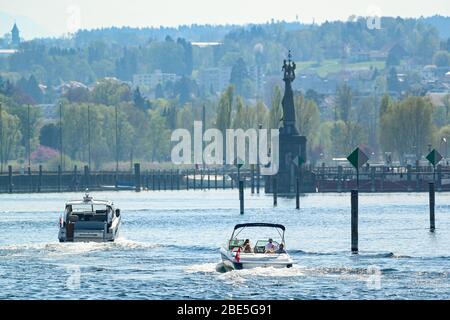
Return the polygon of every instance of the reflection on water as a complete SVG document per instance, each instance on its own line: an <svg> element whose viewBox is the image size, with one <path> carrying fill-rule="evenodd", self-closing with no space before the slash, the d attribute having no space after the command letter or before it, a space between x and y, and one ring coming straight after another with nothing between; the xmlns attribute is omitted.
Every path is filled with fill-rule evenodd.
<svg viewBox="0 0 450 320"><path fill-rule="evenodd" d="M359 239L361 254L356 256L349 253L350 241L350 198L348 194L314 194L301 198L302 211L295 210L295 199L279 199L279 206L273 209L271 196L252 196L246 193L246 214L240 216L237 190L218 191L144 192L97 193L93 196L114 200L123 213L122 237L114 243L57 243L58 218L67 200L80 198L81 194L11 195L0 195L0 299L266 299L268 292L278 299L450 299L450 274L447 270L450 257L450 222L448 200L450 193L436 194L436 233L428 233L427 194L364 194L360 196ZM235 224L247 222L265 222L285 224L287 248L296 263L292 269L258 268L250 270L223 272L218 251L230 235Z"/></svg>

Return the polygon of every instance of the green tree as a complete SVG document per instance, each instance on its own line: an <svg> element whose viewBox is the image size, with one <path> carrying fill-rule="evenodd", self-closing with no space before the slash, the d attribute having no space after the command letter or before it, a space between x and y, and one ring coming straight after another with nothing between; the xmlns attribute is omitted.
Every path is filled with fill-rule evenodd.
<svg viewBox="0 0 450 320"><path fill-rule="evenodd" d="M233 122L233 126L232 124L233 129L244 129L247 125L246 120L246 109L243 102L242 98L238 96L237 98L236 96L236 112L234 113Z"/></svg>
<svg viewBox="0 0 450 320"><path fill-rule="evenodd" d="M450 107L450 94L446 94L442 99L446 114L445 121L447 124L449 115Z"/></svg>
<svg viewBox="0 0 450 320"><path fill-rule="evenodd" d="M20 148L19 150L20 141L22 137L22 134L20 130L20 120L18 116L10 114L3 109L2 108L1 120L2 136L1 134L2 141L0 141L1 163L0 162L1 169L0 171L3 172L3 167L7 164L9 160L15 159L19 154Z"/></svg>
<svg viewBox="0 0 450 320"><path fill-rule="evenodd" d="M433 60L434 64L439 67L446 67L450 66L450 53L446 51L439 51L434 55Z"/></svg>
<svg viewBox="0 0 450 320"><path fill-rule="evenodd" d="M426 146L433 141L433 126L432 121L433 105L429 99L421 97L409 97L399 102L390 104L387 111L383 116L381 120L381 138L380 142L384 151L396 152L402 162L406 153L415 153L418 160L422 156L427 149Z"/></svg>
<svg viewBox="0 0 450 320"><path fill-rule="evenodd" d="M238 95L247 97L249 92L245 89L249 89L249 75L248 70L244 61L242 58L238 58L232 68L231 72L230 83L234 85L236 90L236 94Z"/></svg>
<svg viewBox="0 0 450 320"><path fill-rule="evenodd" d="M170 131L167 127L163 117L162 116L160 110L148 110L149 118L149 127L150 129L148 134L149 152L150 150L149 158L153 161L159 161L168 160L167 155L169 154L170 142Z"/></svg>
<svg viewBox="0 0 450 320"><path fill-rule="evenodd" d="M232 108L234 93L234 86L229 86L225 92L221 95L217 111L216 122L216 128L220 130L225 136L226 130L231 128L232 114Z"/></svg>
<svg viewBox="0 0 450 320"><path fill-rule="evenodd" d="M112 79L103 79L95 86L93 90L91 95L92 99L95 104L111 105L115 105L123 102L131 101L132 97L131 89L128 85L116 80Z"/></svg>
<svg viewBox="0 0 450 320"><path fill-rule="evenodd" d="M346 84L348 83L344 83L344 84L338 87L336 93L336 105L338 112L339 118L345 122L346 123L347 123L351 120L351 116L352 104L353 94L351 88Z"/></svg>
<svg viewBox="0 0 450 320"><path fill-rule="evenodd" d="M302 95L300 95L295 97L295 103L294 101L296 116L296 125L298 130L300 134L307 137L308 141L313 141L318 131L320 123L320 112L318 107L314 101L308 100Z"/></svg>
<svg viewBox="0 0 450 320"><path fill-rule="evenodd" d="M273 90L271 108L269 114L269 129L279 129L281 125L283 117L282 100L282 95L281 90L279 86L275 86Z"/></svg>
<svg viewBox="0 0 450 320"><path fill-rule="evenodd" d="M256 105L256 111L255 109L256 114L255 125L258 129L260 124L261 125L264 127L267 127L268 119L268 111L267 107L262 101L258 101Z"/></svg>

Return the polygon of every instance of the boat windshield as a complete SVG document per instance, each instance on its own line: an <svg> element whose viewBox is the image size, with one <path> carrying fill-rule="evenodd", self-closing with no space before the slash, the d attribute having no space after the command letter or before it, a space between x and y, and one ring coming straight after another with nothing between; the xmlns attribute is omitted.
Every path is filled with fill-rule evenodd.
<svg viewBox="0 0 450 320"><path fill-rule="evenodd" d="M284 226L282 230L281 228L273 227L273 225L268 226L262 225L264 226L260 226L248 225L249 226L242 225L242 227L235 229L232 235L230 240L245 239L253 240L254 241L264 239L267 243L268 239L278 240L278 243L284 243Z"/></svg>
<svg viewBox="0 0 450 320"><path fill-rule="evenodd" d="M113 218L113 211L111 207L107 205L101 204L92 204L85 203L81 204L77 204L69 205L66 208L66 216L65 221L71 222L88 221L96 221L111 222Z"/></svg>
<svg viewBox="0 0 450 320"><path fill-rule="evenodd" d="M109 207L105 205L97 204L86 204L85 203L81 204L72 205L72 210L70 210L74 213L83 213L90 212L94 213L97 212L102 211L102 213L106 213Z"/></svg>

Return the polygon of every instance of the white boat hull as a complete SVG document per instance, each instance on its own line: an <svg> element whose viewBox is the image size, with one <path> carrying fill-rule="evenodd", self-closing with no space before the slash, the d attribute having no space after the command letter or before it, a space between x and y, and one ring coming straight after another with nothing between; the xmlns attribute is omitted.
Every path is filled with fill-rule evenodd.
<svg viewBox="0 0 450 320"><path fill-rule="evenodd" d="M225 267L230 270L236 270L249 269L261 267L284 268L289 268L293 266L293 262L288 254L270 254L239 253L239 259L236 258L236 252L232 252L221 247L220 254L221 252L222 261Z"/></svg>
<svg viewBox="0 0 450 320"><path fill-rule="evenodd" d="M73 231L73 236L71 237L68 236L66 227L60 227L58 237L60 242L112 242L116 240L119 236L119 231L121 223L121 217L115 219L111 228L107 229L106 225L101 229L85 229L81 228Z"/></svg>

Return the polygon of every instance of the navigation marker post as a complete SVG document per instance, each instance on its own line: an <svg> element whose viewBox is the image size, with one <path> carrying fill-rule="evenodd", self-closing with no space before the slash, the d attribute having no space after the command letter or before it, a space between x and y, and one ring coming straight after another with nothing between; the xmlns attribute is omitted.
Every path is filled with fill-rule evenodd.
<svg viewBox="0 0 450 320"><path fill-rule="evenodd" d="M239 181L239 191L240 209L240 214L243 215L244 213L244 183L243 181Z"/></svg>
<svg viewBox="0 0 450 320"><path fill-rule="evenodd" d="M299 156L297 156L293 161L294 163L297 167L298 168L296 181L296 209L299 210L300 210L300 196L301 190L300 192L301 180L302 166L305 162L303 158Z"/></svg>
<svg viewBox="0 0 450 320"><path fill-rule="evenodd" d="M244 161L243 161L238 157L234 159L234 164L237 168L238 172L238 183L241 179L240 178L240 170L243 165L244 165Z"/></svg>
<svg viewBox="0 0 450 320"><path fill-rule="evenodd" d="M430 227L430 232L434 232L435 230L435 172L436 166L442 159L443 158L441 154L435 149L433 149L426 157L426 158L433 166L433 181L429 183L429 205Z"/></svg>
<svg viewBox="0 0 450 320"><path fill-rule="evenodd" d="M436 166L443 158L441 154L435 149L433 149L426 157L427 160L432 164L433 168L433 183L435 183L435 176Z"/></svg>
<svg viewBox="0 0 450 320"><path fill-rule="evenodd" d="M238 171L238 186L239 192L240 210L240 214L243 215L244 213L244 181L241 181L240 176L240 169L244 164L244 163L238 156L234 161L234 165L237 167Z"/></svg>
<svg viewBox="0 0 450 320"><path fill-rule="evenodd" d="M367 156L360 148L356 148L346 159L356 168L357 174L357 186L356 190L351 190L351 250L354 255L358 253L358 207L359 174L359 168L363 166L368 160Z"/></svg>
<svg viewBox="0 0 450 320"><path fill-rule="evenodd" d="M357 171L357 190L359 190L359 170L369 159L367 155L358 147L347 157L347 159Z"/></svg>

